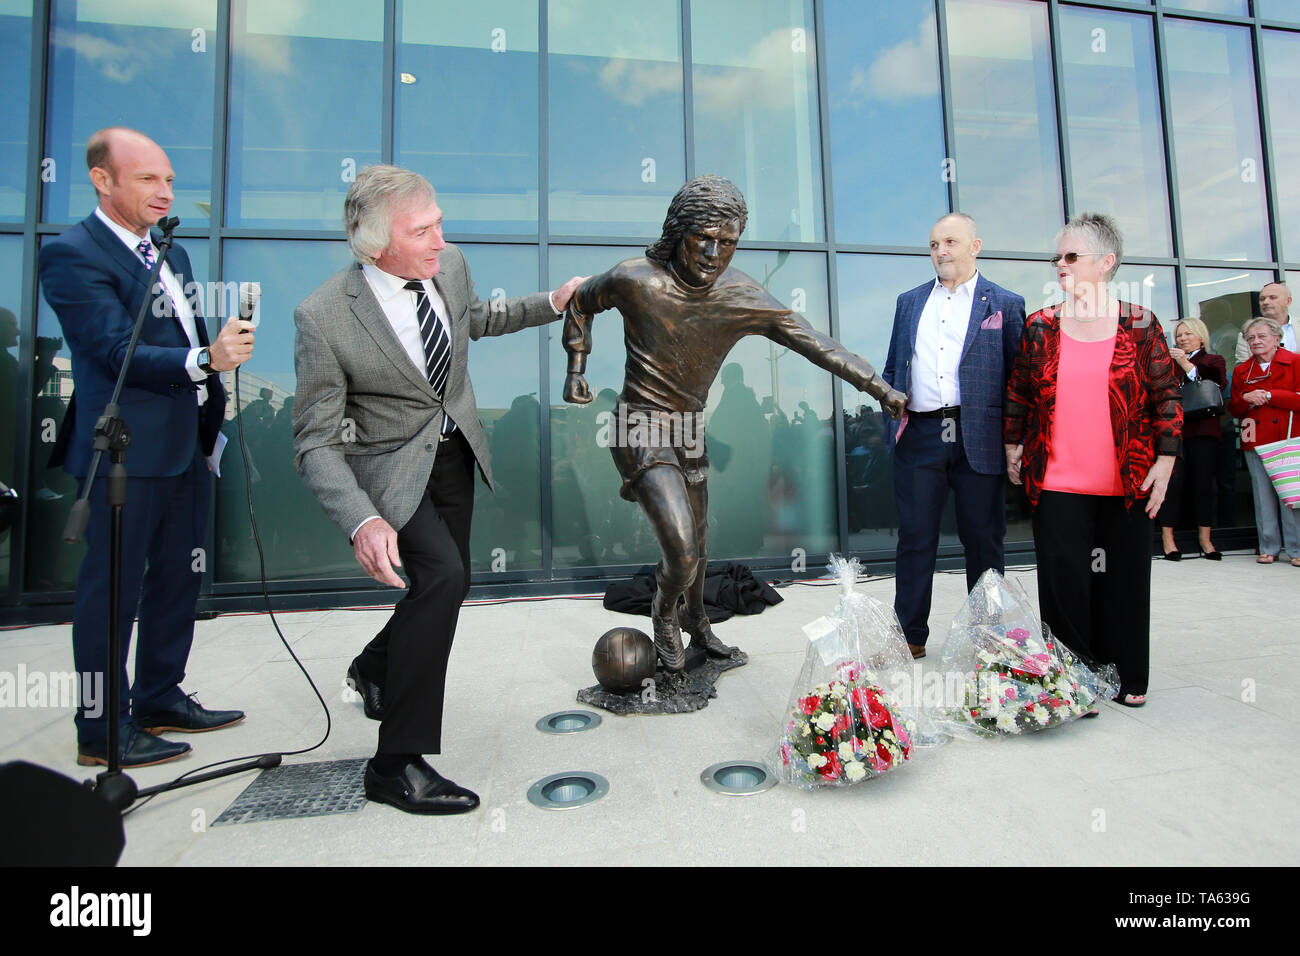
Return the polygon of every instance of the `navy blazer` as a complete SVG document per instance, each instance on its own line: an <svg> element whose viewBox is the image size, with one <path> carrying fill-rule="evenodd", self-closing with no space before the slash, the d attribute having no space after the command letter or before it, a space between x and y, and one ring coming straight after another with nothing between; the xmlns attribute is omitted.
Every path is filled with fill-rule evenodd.
<svg viewBox="0 0 1300 956"><path fill-rule="evenodd" d="M127 349L138 310L149 291L146 287L149 271L142 262L94 213L40 248L39 279L46 300L56 313L71 355L75 390L49 463L51 468L61 464L71 476L85 477L93 455L93 427L110 398ZM212 453L224 416L226 395L218 374L207 376L208 399L200 410L196 400L197 385L184 367L191 347L166 295L155 293L152 300L120 400L121 415L133 434L126 461L129 476L160 477L180 474L192 463L197 445L205 455ZM183 287L195 280L185 250L173 244L165 260ZM210 344L198 296L190 296L200 345Z"/></svg>
<svg viewBox="0 0 1300 956"><path fill-rule="evenodd" d="M1003 399L1025 324L1025 299L992 283L980 274L974 289L971 313L959 367L959 384L961 395L961 435L966 457L975 471L982 474L1005 474L1005 457L1002 438ZM914 352L919 321L934 285L932 280L899 296L883 376L893 388L911 396L911 360ZM892 450L898 425L887 419L885 440ZM994 317L1001 312L1000 328Z"/></svg>

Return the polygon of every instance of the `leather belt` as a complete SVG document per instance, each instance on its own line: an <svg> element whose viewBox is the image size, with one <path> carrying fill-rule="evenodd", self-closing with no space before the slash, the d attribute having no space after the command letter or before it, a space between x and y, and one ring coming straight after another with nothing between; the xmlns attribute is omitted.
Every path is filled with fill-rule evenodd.
<svg viewBox="0 0 1300 956"><path fill-rule="evenodd" d="M937 409L928 411L920 411L908 410L909 417L924 418L960 419L960 406L948 406Z"/></svg>

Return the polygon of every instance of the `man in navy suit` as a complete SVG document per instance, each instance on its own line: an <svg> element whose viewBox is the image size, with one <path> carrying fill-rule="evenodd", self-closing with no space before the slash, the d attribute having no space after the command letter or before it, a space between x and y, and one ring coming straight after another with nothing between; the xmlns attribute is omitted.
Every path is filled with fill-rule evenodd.
<svg viewBox="0 0 1300 956"><path fill-rule="evenodd" d="M201 567L195 556L204 543L211 489L210 470L220 456L217 441L227 399L218 373L232 370L252 356L252 324L233 317L210 344L197 297L187 298L186 285L194 281L189 259L178 245L168 251L158 284L150 291L146 282L158 252L149 227L170 212L174 174L164 150L143 134L122 127L95 132L87 144L87 162L99 202L94 213L40 249L40 279L44 296L57 315L72 356L75 391L50 461L84 482L92 458L93 429L113 391L141 303L151 302L120 402L121 415L133 434L126 461L129 478L123 525L120 611L122 700L119 715L106 714L106 701L84 701L76 717L80 765L107 764L108 719L119 719L122 766L145 766L177 758L191 750L189 744L157 738L164 731L197 732L218 729L243 719L243 712L207 710L180 689L191 644ZM104 494L107 454L91 493L86 553L77 578L73 631L75 668L82 681L99 674L90 687L107 687L110 516ZM134 684L128 682L125 666L137 605L139 624Z"/></svg>
<svg viewBox="0 0 1300 956"><path fill-rule="evenodd" d="M954 212L941 218L932 229L929 246L937 278L899 296L883 378L908 397L908 409L896 432L889 421L885 424L894 453L895 493L899 517L895 609L914 658L924 657L941 520L949 488L953 490L959 537L964 548L968 591L988 567L1003 571L1005 456L1001 440L1003 397L1025 322L1025 299L990 282L977 271L976 258L982 245L973 218Z"/></svg>

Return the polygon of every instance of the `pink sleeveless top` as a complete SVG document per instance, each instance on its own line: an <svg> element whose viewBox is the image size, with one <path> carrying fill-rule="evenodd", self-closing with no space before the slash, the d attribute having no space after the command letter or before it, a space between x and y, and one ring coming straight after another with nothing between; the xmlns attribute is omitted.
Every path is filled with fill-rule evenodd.
<svg viewBox="0 0 1300 956"><path fill-rule="evenodd" d="M1062 331L1060 335L1060 350L1056 397L1051 428L1051 449L1042 486L1044 490L1103 496L1122 496L1124 492L1119 473L1110 414L1109 375L1116 337L1094 342L1082 342L1071 338Z"/></svg>

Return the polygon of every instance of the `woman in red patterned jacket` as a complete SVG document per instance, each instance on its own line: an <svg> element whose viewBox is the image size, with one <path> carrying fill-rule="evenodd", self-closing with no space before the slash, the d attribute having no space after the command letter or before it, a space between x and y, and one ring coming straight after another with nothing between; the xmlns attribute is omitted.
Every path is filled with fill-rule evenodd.
<svg viewBox="0 0 1300 956"><path fill-rule="evenodd" d="M1145 704L1148 679L1152 521L1163 501L1179 445L1182 425L1181 395L1164 335L1152 312L1113 297L1110 285L1122 257L1122 239L1110 217L1085 213L1072 219L1058 236L1057 254L1051 259L1066 301L1033 314L1028 320L1008 385L1004 413L1004 430L1009 478L1025 487L1033 512L1040 606L1044 624L1072 650L1100 663L1115 662L1121 679L1119 703L1135 707Z"/></svg>

